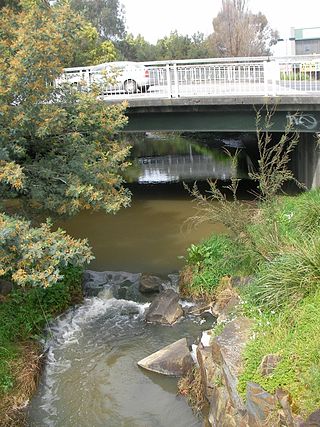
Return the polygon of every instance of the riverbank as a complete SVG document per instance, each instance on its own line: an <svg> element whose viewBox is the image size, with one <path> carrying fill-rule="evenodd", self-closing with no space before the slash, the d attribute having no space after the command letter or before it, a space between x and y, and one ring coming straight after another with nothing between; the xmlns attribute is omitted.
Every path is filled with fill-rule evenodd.
<svg viewBox="0 0 320 427"><path fill-rule="evenodd" d="M64 272L64 279L56 285L49 289L38 288L13 290L5 296L0 297L0 316L1 320L0 329L0 427L13 427L24 426L26 421L24 410L30 398L36 389L44 358L43 350L38 340L43 336L43 332L49 321L73 305L79 303L83 300L82 283L82 270L78 268L70 268Z"/></svg>
<svg viewBox="0 0 320 427"><path fill-rule="evenodd" d="M258 384L269 396L275 396L280 389L286 396L293 416L306 420L310 414L318 410L320 406L320 361L318 343L320 319L319 309L320 295L320 190L313 190L295 197L279 197L273 203L263 204L251 214L241 236L214 236L200 245L193 245L188 251L186 267L182 273L182 290L184 294L205 297L209 299L220 298L232 291L238 297L238 303L225 315L221 317L214 335L219 336L230 322L236 318L247 317L250 321L250 337L242 349L241 365L237 378L237 394L244 406L248 398L248 384ZM273 365L267 373L262 369L263 362L273 359Z"/></svg>

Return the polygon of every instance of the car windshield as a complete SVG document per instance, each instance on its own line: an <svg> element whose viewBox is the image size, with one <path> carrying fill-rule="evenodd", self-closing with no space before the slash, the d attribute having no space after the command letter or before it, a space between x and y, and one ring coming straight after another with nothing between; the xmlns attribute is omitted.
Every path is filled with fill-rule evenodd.
<svg viewBox="0 0 320 427"><path fill-rule="evenodd" d="M105 62L107 63L100 64L93 67L91 68L95 71L99 71L109 69L116 69L135 68L139 68L141 67L140 64L137 64L133 62Z"/></svg>

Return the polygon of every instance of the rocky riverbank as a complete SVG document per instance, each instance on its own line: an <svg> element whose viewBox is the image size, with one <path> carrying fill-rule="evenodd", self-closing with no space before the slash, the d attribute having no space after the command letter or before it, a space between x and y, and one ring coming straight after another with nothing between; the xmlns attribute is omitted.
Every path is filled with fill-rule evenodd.
<svg viewBox="0 0 320 427"><path fill-rule="evenodd" d="M195 314L199 314L205 311L212 313L217 318L217 325L211 330L203 333L197 345L193 345L182 339L164 348L137 363L143 368L167 375L184 376L191 382L188 386L189 390L199 387L199 377L202 396L207 403L208 407L207 425L214 427L310 427L320 426L320 411L315 411L305 419L295 413L290 394L284 389L278 388L274 394L269 393L260 385L251 381L247 381L245 398L239 391L239 376L243 373L244 351L246 346L253 336L253 320L243 315L241 298L236 287L250 281L247 279L235 278L216 295L216 299L213 303L193 307L189 311ZM262 360L259 368L262 376L271 376L282 358L276 354L268 354ZM189 374L194 368L198 369L198 375ZM188 365L189 372L185 373ZM232 281L236 286L232 286Z"/></svg>

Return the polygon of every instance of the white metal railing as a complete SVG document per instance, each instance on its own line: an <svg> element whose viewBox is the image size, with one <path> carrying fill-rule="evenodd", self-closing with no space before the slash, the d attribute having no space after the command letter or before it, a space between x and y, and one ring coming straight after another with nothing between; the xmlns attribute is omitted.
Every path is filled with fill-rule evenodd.
<svg viewBox="0 0 320 427"><path fill-rule="evenodd" d="M64 70L64 74L56 81L57 85L66 82L75 85L80 89L85 88L86 90L94 84L99 86L101 95L107 98L114 97L120 99L143 98L160 98L234 96L246 96L311 95L320 94L320 55L287 57L225 58L166 61L143 63L124 62L100 64L100 66L68 68Z"/></svg>

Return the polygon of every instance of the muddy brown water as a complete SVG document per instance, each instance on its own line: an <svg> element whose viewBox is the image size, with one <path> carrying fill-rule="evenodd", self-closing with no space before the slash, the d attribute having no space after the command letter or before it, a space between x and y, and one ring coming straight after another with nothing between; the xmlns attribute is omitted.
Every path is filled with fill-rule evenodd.
<svg viewBox="0 0 320 427"><path fill-rule="evenodd" d="M137 366L137 361L166 345L184 336L197 337L201 330L212 327L211 322L202 324L199 318L186 318L172 327L148 325L143 320L143 313L150 302L135 292L125 299L120 299L118 290L124 286L135 286L135 273L129 281L120 273L111 273L109 281L98 294L86 299L84 304L69 311L50 326L46 343L47 360L38 390L29 407L29 425L39 427L200 427L202 422L192 411L183 397L177 395L177 383L176 379L146 372ZM193 176L196 170L201 170L201 159L195 157L187 143L185 158L175 163L165 155L140 157L137 162L142 184L133 184L131 188L133 193L132 206L112 216L101 213L82 213L59 224L75 237L87 237L96 257L89 268L100 271L149 272L164 276L179 271L184 261L178 257L186 255L186 250L191 243L198 242L213 232L219 233L223 230L220 224L205 224L195 227L186 220L196 213L196 206L179 182L181 169L185 180L189 170ZM203 159L207 175L215 178L215 170L220 177L230 174L230 166L221 154L216 163L212 157ZM200 163L192 170L195 161Z"/></svg>

